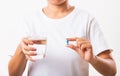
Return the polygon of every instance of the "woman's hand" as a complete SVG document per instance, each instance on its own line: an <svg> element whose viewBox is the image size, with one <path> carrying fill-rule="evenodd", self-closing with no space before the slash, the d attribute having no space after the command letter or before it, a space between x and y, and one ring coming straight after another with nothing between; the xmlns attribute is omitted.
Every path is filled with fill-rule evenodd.
<svg viewBox="0 0 120 76"><path fill-rule="evenodd" d="M76 41L76 45L70 44L69 44L66 46L74 50L86 61L90 62L93 58L94 57L91 43L90 42L90 41L84 38L67 38L68 41Z"/></svg>
<svg viewBox="0 0 120 76"><path fill-rule="evenodd" d="M32 56L33 56L37 55L36 50L35 48L29 46L29 45L33 45L34 43L30 40L27 39L29 38L23 38L21 42L20 43L20 44L22 51L28 60L32 61L33 62L36 60L32 59L31 55Z"/></svg>

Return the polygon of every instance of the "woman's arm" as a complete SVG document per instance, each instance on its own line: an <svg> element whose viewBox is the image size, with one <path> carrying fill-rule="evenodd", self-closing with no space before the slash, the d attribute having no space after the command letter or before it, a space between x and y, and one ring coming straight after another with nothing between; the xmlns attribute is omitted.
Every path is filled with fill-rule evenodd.
<svg viewBox="0 0 120 76"><path fill-rule="evenodd" d="M114 61L110 53L110 50L107 50L103 52L94 57L90 62L93 67L99 72L103 75L106 76L115 76L116 72L116 66Z"/></svg>
<svg viewBox="0 0 120 76"><path fill-rule="evenodd" d="M114 61L111 55L109 54L111 53L110 50L107 50L101 53L96 56L93 54L93 51L91 43L89 40L82 38L69 38L66 40L72 41L76 41L76 45L70 44L67 45L68 47L74 50L86 61L90 63L91 63L92 66L99 72L103 75L106 76L115 76L116 72L116 66Z"/></svg>
<svg viewBox="0 0 120 76"><path fill-rule="evenodd" d="M36 61L30 57L38 54L36 54L36 49L32 47L29 47L28 44L32 45L34 43L26 38L23 38L23 39L18 46L14 55L9 62L8 67L9 72L9 76L22 76L22 75L24 71L26 66L27 60L34 61Z"/></svg>
<svg viewBox="0 0 120 76"><path fill-rule="evenodd" d="M26 66L27 60L23 52L22 51L21 47L19 46L21 45L19 45L14 55L9 62L8 68L9 72L9 76L22 76L22 72L23 73Z"/></svg>

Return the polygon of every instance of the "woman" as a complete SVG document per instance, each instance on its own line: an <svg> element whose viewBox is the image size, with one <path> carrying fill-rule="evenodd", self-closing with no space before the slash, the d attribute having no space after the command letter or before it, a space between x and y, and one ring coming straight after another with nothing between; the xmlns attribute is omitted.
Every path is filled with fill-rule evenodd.
<svg viewBox="0 0 120 76"><path fill-rule="evenodd" d="M23 73L26 67L26 64L28 60L33 61L29 63L28 76L88 76L89 65L87 64L89 63L100 73L105 76L115 76L116 72L116 68L115 63L111 55L111 51L108 47L106 43L102 33L99 26L96 21L94 17L90 16L88 13L81 10L73 6L69 5L68 0L48 0L48 3L46 7L42 8L39 12L35 14L30 16L26 19L28 24L24 26L28 26L28 32L27 30L23 30L29 34L33 33L32 34L41 32L41 30L47 33L48 35L47 39L48 41L47 50L45 59L40 60L36 61L30 57L37 54L36 52L36 48L31 47L27 46L30 44L34 44L32 41L25 37L22 40L18 46L14 55L11 59L9 63L9 75L12 76L22 76ZM70 42L75 42L75 44L69 43L66 47L65 42L66 40Z"/></svg>

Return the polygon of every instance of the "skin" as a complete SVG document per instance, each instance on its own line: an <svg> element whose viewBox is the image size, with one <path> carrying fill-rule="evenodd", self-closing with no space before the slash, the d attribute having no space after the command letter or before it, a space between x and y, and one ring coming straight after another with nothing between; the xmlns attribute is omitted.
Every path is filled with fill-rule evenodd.
<svg viewBox="0 0 120 76"><path fill-rule="evenodd" d="M93 54L92 46L89 40L82 38L67 38L67 40L72 41L76 41L76 45L70 44L66 46L76 51L83 59L89 63L100 73L105 76L115 76L116 72L116 66L114 61L111 55L111 51L110 50L106 50L102 52L96 56Z"/></svg>
<svg viewBox="0 0 120 76"><path fill-rule="evenodd" d="M102 52L96 56L93 53L92 45L91 44L89 40L81 38L67 38L67 40L72 41L76 41L76 45L74 45L70 44L66 46L72 49L78 53L83 59L89 63L100 73L105 76L115 76L116 72L116 66L114 61L111 55L111 54L110 50L106 50L103 52ZM29 45L33 45L35 43L29 40L27 39L29 38L23 38L19 44L14 55L9 62L8 68L9 72L9 76L22 76L23 73L25 69L27 61L29 60L33 62L35 62L35 60L31 58L31 56L35 56L36 54L36 49L32 47L27 46ZM68 0L48 0L48 4L47 6L43 8L43 11L46 15L47 16L54 19L58 19L64 17L70 13L74 8L74 7L69 5L68 2Z"/></svg>

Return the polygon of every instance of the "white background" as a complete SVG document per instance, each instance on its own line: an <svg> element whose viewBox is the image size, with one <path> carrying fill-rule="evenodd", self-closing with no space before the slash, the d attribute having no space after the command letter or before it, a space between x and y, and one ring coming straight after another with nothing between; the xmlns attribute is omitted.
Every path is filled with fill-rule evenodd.
<svg viewBox="0 0 120 76"><path fill-rule="evenodd" d="M22 14L28 13L35 10L40 8L41 7L45 5L45 1L47 0L0 0L0 76L8 76L7 63L8 65L9 55L8 57L9 52L10 52L16 49L18 42L19 42L17 38L19 35L17 33L17 29L19 22L20 18L24 15ZM95 16L101 26L107 40L110 46L110 47L114 49L113 56L116 62L117 68L118 71L116 76L120 76L120 46L120 26L120 1L118 0L70 0L70 3L87 11L94 16ZM90 65L90 76L100 76L99 73L97 73Z"/></svg>

